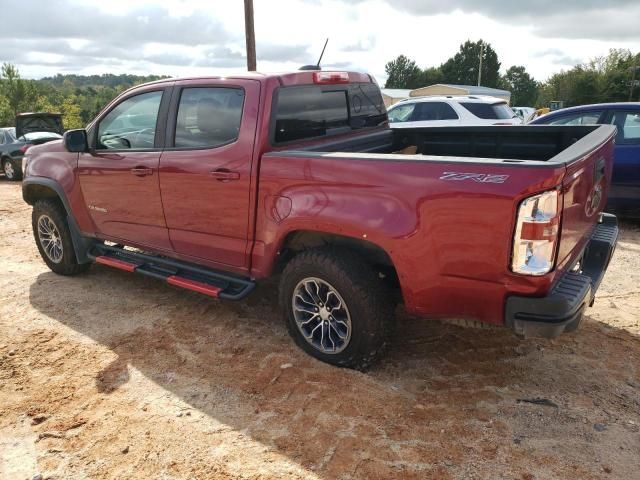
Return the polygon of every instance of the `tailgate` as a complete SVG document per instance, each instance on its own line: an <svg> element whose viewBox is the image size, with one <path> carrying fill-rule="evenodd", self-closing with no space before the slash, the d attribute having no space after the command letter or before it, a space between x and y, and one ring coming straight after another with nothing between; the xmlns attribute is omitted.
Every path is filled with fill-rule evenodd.
<svg viewBox="0 0 640 480"><path fill-rule="evenodd" d="M605 206L610 187L614 155L615 126L603 125L572 145L562 153L566 166L566 174L563 181L563 205L561 231L557 259L557 265L560 270L570 266L578 259L598 222Z"/></svg>

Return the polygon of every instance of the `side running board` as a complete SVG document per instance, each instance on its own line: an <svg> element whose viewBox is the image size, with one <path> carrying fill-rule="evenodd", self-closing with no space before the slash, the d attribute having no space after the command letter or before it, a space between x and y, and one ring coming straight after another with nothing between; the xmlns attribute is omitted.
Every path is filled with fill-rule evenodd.
<svg viewBox="0 0 640 480"><path fill-rule="evenodd" d="M238 300L247 296L255 287L255 282L249 279L214 270L201 267L193 264L164 257L130 251L118 246L112 246L100 244L93 247L87 256L97 263L129 272L134 272L165 281L169 284L204 294L212 297L230 300Z"/></svg>

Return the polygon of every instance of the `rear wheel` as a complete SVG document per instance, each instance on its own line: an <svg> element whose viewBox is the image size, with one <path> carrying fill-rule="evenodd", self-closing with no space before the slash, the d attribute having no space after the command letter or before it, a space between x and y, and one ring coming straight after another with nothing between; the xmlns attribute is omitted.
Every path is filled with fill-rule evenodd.
<svg viewBox="0 0 640 480"><path fill-rule="evenodd" d="M59 204L50 200L38 200L34 205L32 215L32 227L38 249L44 261L53 272L64 275L73 275L86 271L91 264L79 264L77 261L69 229L66 218L66 214Z"/></svg>
<svg viewBox="0 0 640 480"><path fill-rule="evenodd" d="M22 179L22 174L21 169L14 160L5 157L2 161L2 169L7 180L13 181L17 181Z"/></svg>
<svg viewBox="0 0 640 480"><path fill-rule="evenodd" d="M280 303L285 313L289 333L300 347L315 358L334 365L359 369L366 369L383 354L391 330L394 304L392 297L375 270L362 259L350 252L339 251L328 248L322 248L302 252L289 262L282 274L280 289Z"/></svg>

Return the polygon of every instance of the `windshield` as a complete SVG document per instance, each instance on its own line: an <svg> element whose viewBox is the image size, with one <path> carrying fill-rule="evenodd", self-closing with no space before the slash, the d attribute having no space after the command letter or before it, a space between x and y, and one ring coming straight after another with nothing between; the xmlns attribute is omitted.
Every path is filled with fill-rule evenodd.
<svg viewBox="0 0 640 480"><path fill-rule="evenodd" d="M475 116L482 119L490 119L494 120L499 119L510 119L516 117L516 115L507 104L506 102L500 102L492 104L476 102L460 102L461 105Z"/></svg>
<svg viewBox="0 0 640 480"><path fill-rule="evenodd" d="M312 138L347 132L358 129L377 126L386 121L387 117L380 90L375 84L360 84L332 85L313 85L282 87L278 90L274 98L274 117L272 121L272 139L274 143L279 143Z"/></svg>
<svg viewBox="0 0 640 480"><path fill-rule="evenodd" d="M20 141L33 141L35 140L49 138L54 139L58 139L63 137L57 133L49 132L30 132L20 137Z"/></svg>

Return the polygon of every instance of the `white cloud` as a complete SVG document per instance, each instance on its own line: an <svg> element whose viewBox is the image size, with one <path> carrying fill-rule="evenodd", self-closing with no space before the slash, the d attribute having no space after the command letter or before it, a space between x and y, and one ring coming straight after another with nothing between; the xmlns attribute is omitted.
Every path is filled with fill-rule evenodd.
<svg viewBox="0 0 640 480"><path fill-rule="evenodd" d="M316 62L326 37L330 38L322 64L370 72L384 82L384 64L401 53L413 58L422 67L437 66L455 53L464 41L482 38L491 43L498 54L504 70L513 64L524 65L538 79L542 80L555 72L592 57L606 54L610 48L640 49L640 31L635 25L640 17L640 4L627 0L604 2L589 0L560 2L545 0L550 7L541 8L539 3L503 2L484 0L460 0L456 2L424 0L254 0L259 70L278 71L295 69L304 64ZM24 76L37 77L59 73L112 73L167 74L173 76L224 73L244 68L244 25L243 2L236 0L109 0L68 0L57 2L23 0L14 7L27 22L10 22L0 32L4 60L17 64Z"/></svg>

